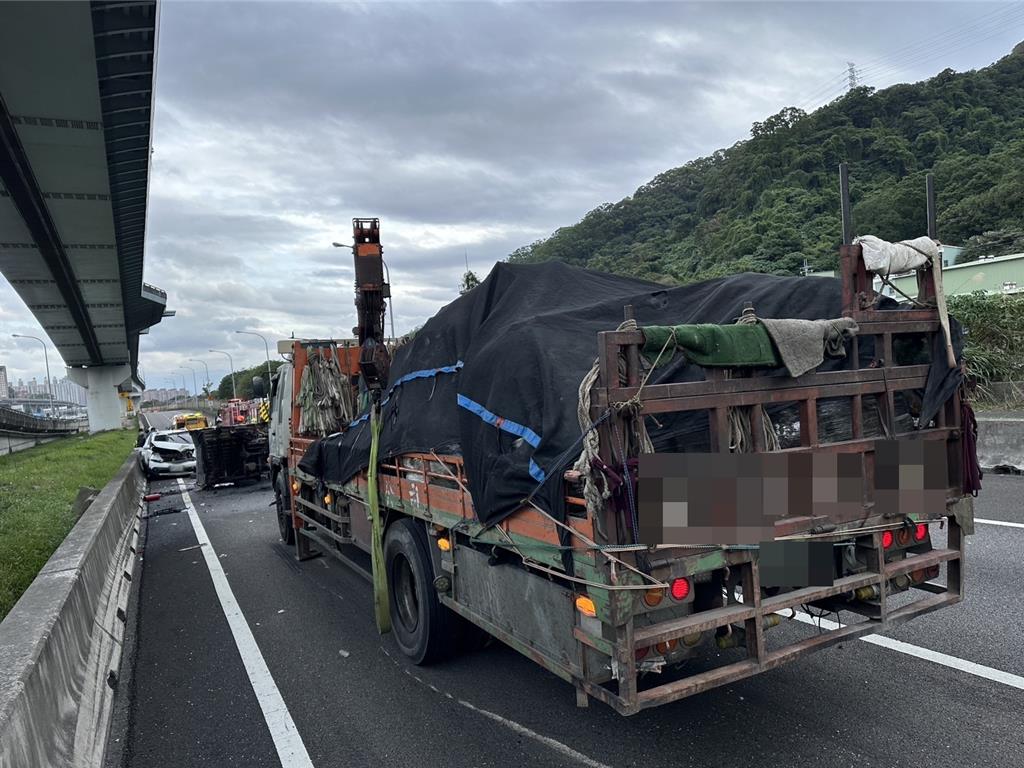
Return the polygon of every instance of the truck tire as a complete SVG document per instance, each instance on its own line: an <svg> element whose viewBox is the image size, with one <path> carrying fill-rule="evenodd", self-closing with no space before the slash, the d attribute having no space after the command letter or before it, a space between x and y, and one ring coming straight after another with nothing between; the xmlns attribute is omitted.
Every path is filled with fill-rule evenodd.
<svg viewBox="0 0 1024 768"><path fill-rule="evenodd" d="M280 472L274 484L275 492L275 503L280 537L284 544L291 546L295 540L295 532L292 519L290 499L284 471Z"/></svg>
<svg viewBox="0 0 1024 768"><path fill-rule="evenodd" d="M385 536L384 553L393 634L400 650L417 665L429 664L443 659L451 651L453 643L453 614L439 602L433 583L433 569L429 555L428 540L423 524L404 517L390 526Z"/></svg>

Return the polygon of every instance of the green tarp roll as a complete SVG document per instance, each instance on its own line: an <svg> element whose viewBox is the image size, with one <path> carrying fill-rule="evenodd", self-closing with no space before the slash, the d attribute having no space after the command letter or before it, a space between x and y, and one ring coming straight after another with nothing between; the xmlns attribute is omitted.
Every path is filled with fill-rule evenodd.
<svg viewBox="0 0 1024 768"><path fill-rule="evenodd" d="M705 367L778 367L782 363L764 326L758 323L722 325L712 324L698 324L667 326L643 326L645 340L643 355L649 361L659 365L669 362L677 349L682 351L688 360Z"/></svg>

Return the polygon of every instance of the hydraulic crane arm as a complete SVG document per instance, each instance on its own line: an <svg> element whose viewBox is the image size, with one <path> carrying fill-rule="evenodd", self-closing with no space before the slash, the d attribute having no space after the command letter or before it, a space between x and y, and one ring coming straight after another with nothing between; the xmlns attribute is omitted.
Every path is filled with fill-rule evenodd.
<svg viewBox="0 0 1024 768"><path fill-rule="evenodd" d="M384 323L386 299L390 298L390 285L384 281L384 275L379 218L354 218L353 223L353 250L355 266L357 325L354 330L360 346L360 371L367 389L379 390L387 380L390 358L385 342Z"/></svg>

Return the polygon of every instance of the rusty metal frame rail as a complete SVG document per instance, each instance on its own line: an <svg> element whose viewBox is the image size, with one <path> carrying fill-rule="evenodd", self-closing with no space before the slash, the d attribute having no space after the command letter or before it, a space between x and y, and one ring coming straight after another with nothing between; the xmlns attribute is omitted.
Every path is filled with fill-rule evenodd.
<svg viewBox="0 0 1024 768"><path fill-rule="evenodd" d="M613 656L617 660L620 672L618 693L598 684L584 681L579 684L589 694L626 715L683 698L769 670L805 654L847 640L876 632L960 601L963 593L962 566L964 555L963 533L954 516L947 517L947 547L919 554L910 554L904 559L885 562L880 532L873 534L876 563L882 563L882 567L839 579L830 587L808 587L762 599L756 557L735 566L741 569L744 599L751 595L751 602L738 602L649 626L633 629L631 620L618 630ZM637 650L694 633L712 630L728 625L742 625L745 629L747 658L730 664L639 691L636 664L631 662ZM826 599L871 585L879 587L881 616L817 634L771 651L766 651L764 619L785 609ZM929 595L890 611L885 598L889 581L896 575L947 563L947 585L926 582L914 586Z"/></svg>

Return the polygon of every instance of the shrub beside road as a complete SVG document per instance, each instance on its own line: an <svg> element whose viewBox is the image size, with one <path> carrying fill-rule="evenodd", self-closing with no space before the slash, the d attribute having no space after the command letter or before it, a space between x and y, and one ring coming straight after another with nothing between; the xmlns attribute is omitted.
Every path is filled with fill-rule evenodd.
<svg viewBox="0 0 1024 768"><path fill-rule="evenodd" d="M76 522L72 506L80 488L87 485L100 490L115 474L134 447L137 432L133 430L117 430L86 436L74 436L0 458L0 620L5 616Z"/></svg>

